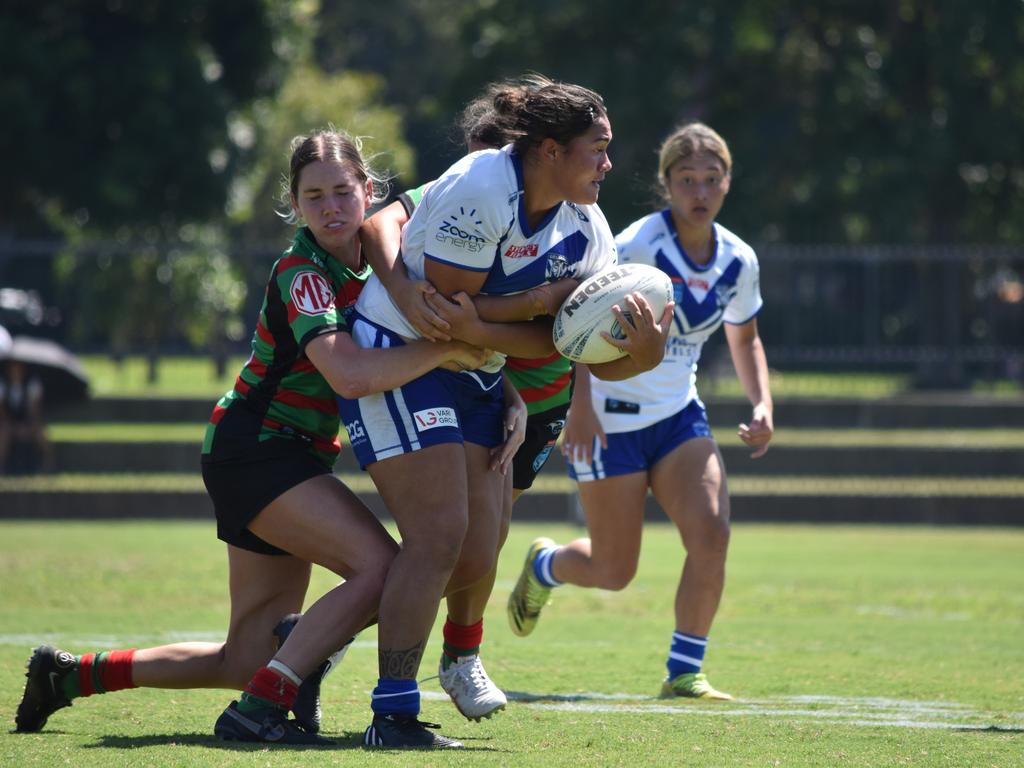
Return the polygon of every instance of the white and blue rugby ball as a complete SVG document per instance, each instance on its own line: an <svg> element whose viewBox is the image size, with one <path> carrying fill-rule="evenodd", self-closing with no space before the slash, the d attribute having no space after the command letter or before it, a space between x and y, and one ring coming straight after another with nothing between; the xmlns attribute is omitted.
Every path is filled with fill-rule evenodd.
<svg viewBox="0 0 1024 768"><path fill-rule="evenodd" d="M650 265L625 263L606 269L586 279L564 302L556 315L552 333L554 344L559 353L571 360L587 364L607 362L623 357L627 354L601 337L601 330L618 339L624 339L625 335L612 311L612 306L617 305L629 316L625 297L631 293L641 293L651 306L655 317L659 319L665 307L674 298L670 277L660 270Z"/></svg>

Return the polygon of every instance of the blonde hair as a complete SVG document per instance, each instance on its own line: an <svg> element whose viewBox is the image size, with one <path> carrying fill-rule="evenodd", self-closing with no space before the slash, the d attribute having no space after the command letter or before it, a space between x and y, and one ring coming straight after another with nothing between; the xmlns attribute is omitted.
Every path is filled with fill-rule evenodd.
<svg viewBox="0 0 1024 768"><path fill-rule="evenodd" d="M668 198L668 188L667 184L669 171L678 161L689 158L701 153L711 154L721 162L725 175L730 175L732 167L732 159L730 151L724 139L715 131L705 124L698 122L691 122L676 129L662 144L659 150L658 187L663 196Z"/></svg>

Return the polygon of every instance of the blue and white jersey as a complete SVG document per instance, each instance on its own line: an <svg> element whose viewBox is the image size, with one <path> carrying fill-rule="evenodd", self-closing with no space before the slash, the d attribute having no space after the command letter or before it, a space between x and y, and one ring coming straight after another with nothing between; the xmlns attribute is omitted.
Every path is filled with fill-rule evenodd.
<svg viewBox="0 0 1024 768"><path fill-rule="evenodd" d="M722 323L742 324L752 319L762 307L757 257L751 247L724 227L714 223L714 254L706 265L696 265L687 255L678 240L670 210L664 210L635 221L616 238L620 263L640 263L655 266L670 276L674 290L674 318L663 361L654 369L623 381L603 381L591 376L594 407L606 432L623 432L647 427L681 410L698 396L696 389L696 371L703 344Z"/></svg>
<svg viewBox="0 0 1024 768"><path fill-rule="evenodd" d="M559 204L533 229L526 218L521 157L509 145L499 150L483 150L464 157L429 186L402 234L402 257L411 279L425 279L425 261L430 259L462 269L487 273L481 292L492 296L518 293L564 277L584 278L616 263L614 239L604 216L597 205L576 205L567 201ZM372 276L361 293L355 309L366 318L410 339L420 336L395 305L379 280ZM482 369L491 372L500 370L505 357L496 353Z"/></svg>

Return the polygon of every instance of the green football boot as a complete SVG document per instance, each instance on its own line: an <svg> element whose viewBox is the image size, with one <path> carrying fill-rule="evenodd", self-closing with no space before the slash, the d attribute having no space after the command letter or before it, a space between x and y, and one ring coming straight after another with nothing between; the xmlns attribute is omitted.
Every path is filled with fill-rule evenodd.
<svg viewBox="0 0 1024 768"><path fill-rule="evenodd" d="M684 673L670 680L666 678L662 687L660 697L664 698L683 697L726 701L734 699L731 695L717 690L709 683L704 673Z"/></svg>
<svg viewBox="0 0 1024 768"><path fill-rule="evenodd" d="M534 563L538 554L545 548L557 546L551 538L541 537L534 540L529 549L519 579L509 597L507 605L507 614L512 631L519 636L528 636L536 626L541 610L549 601L551 588L540 584L534 573Z"/></svg>

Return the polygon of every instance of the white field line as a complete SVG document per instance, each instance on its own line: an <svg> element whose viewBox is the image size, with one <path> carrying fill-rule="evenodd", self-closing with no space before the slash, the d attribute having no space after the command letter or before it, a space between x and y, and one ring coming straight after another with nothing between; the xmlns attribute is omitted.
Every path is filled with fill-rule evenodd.
<svg viewBox="0 0 1024 768"><path fill-rule="evenodd" d="M764 717L814 721L850 726L981 730L990 729L1014 731L1024 728L1024 712L1006 712L1000 713L982 712L954 702L933 702L864 697L810 696L787 696L758 699L739 699L731 703L715 702L690 702L675 704L656 698L623 693L535 694L506 691L509 700L537 710L595 714L638 714L709 717ZM428 700L447 700L447 694L431 691L422 691L421 697Z"/></svg>
<svg viewBox="0 0 1024 768"><path fill-rule="evenodd" d="M708 717L765 717L863 727L986 730L1024 730L1024 712L984 712L956 702L918 701L877 697L847 697L828 695L805 695L742 699L731 702L673 702L638 694L589 692L538 694L506 690L509 700L531 709L594 714L639 714ZM150 633L150 634L80 636L67 633L29 634L0 634L0 646L19 646L26 650L45 642L78 651L123 647L138 647L187 641L221 642L224 637L222 632L201 631ZM423 690L421 694L424 700L445 701L449 697L441 691ZM355 640L353 648L376 649L376 639Z"/></svg>

